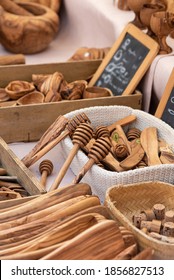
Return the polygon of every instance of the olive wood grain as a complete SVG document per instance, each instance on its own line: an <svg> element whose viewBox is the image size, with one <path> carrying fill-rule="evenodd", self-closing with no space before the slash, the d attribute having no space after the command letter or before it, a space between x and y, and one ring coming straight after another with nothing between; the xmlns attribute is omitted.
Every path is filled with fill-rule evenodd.
<svg viewBox="0 0 174 280"><path fill-rule="evenodd" d="M46 260L66 259L77 259L81 260L88 259L111 259L117 254L121 252L125 247L121 234L115 221L111 220L104 220L97 224L84 231L61 246L57 249L40 259Z"/></svg>
<svg viewBox="0 0 174 280"><path fill-rule="evenodd" d="M143 148L147 156L149 166L162 164L159 158L158 151L158 144L157 129L154 127L148 127L144 129L143 129L140 136L140 141Z"/></svg>
<svg viewBox="0 0 174 280"><path fill-rule="evenodd" d="M65 128L68 122L68 119L61 115L57 117L57 118L48 128L34 147L24 158L23 156L22 162L28 167L33 163L36 161L32 162L32 157L41 150L47 145L59 136Z"/></svg>
<svg viewBox="0 0 174 280"><path fill-rule="evenodd" d="M26 215L27 214L37 212L37 211L45 208L45 205L50 206L48 205L52 205L61 197L62 197L67 194L71 194L74 191L80 188L85 188L90 191L91 191L91 189L89 185L84 183L79 183L81 184L71 184L67 186L51 192L42 195L37 197L33 200L27 202L14 209L10 209L10 210L3 213L0 213L0 220L1 224L4 220L6 222L14 219L17 217L22 217Z"/></svg>
<svg viewBox="0 0 174 280"><path fill-rule="evenodd" d="M22 54L17 54L15 55L6 55L0 56L0 65L14 65L21 64L25 64L25 56Z"/></svg>

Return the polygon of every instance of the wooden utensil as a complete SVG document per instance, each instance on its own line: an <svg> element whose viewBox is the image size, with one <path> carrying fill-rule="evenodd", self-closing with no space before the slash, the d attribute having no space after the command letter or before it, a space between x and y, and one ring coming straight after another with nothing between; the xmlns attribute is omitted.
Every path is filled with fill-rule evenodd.
<svg viewBox="0 0 174 280"><path fill-rule="evenodd" d="M147 156L148 160L148 164L149 166L162 164L159 158L158 151L158 144L157 129L154 127L148 127L144 129L143 129L141 133L140 140L142 146Z"/></svg>
<svg viewBox="0 0 174 280"><path fill-rule="evenodd" d="M47 185L46 184L47 178L50 174L51 176L51 174L53 170L53 164L50 160L46 159L47 160L44 160L40 163L39 168L39 170L41 174L41 179L40 181L43 186Z"/></svg>
<svg viewBox="0 0 174 280"><path fill-rule="evenodd" d="M123 250L125 247L121 234L115 221L111 220L105 220L97 224L84 231L60 247L49 254L42 258L44 260L49 259L53 260L54 259L97 259L111 259Z"/></svg>
<svg viewBox="0 0 174 280"><path fill-rule="evenodd" d="M93 133L93 129L91 125L86 123L81 123L74 132L72 141L74 145L72 149L62 167L58 175L52 185L50 189L50 191L51 191L57 188L65 175L74 157L79 149L87 144L92 137Z"/></svg>
<svg viewBox="0 0 174 280"><path fill-rule="evenodd" d="M24 164L28 167L32 165L36 162L43 156L47 153L54 147L69 135L72 135L76 128L82 123L87 122L85 123L90 123L90 121L86 114L84 112L73 117L72 120L69 121L65 130L63 131L65 132L60 131L54 139L50 141L39 149L39 150L26 157L23 160ZM49 134L51 131L50 129ZM63 132L62 133L62 134L59 133Z"/></svg>
<svg viewBox="0 0 174 280"><path fill-rule="evenodd" d="M140 140L139 140L135 139L137 140L132 141L131 146L131 151L130 155L128 155L125 159L120 162L120 165L123 169L128 170L134 168L143 158L145 153L144 150L141 145Z"/></svg>
<svg viewBox="0 0 174 280"><path fill-rule="evenodd" d="M84 166L77 176L74 178L73 183L75 184L81 181L81 180L87 172L92 166L93 164L98 162L104 158L106 157L106 156L109 152L111 148L111 144L110 140L106 137L100 137L102 138L98 138L92 147L88 155L89 159L87 163Z"/></svg>
<svg viewBox="0 0 174 280"><path fill-rule="evenodd" d="M69 120L63 116L61 115L57 117L57 118L48 128L36 144L30 152L22 158L22 162L28 167L31 165L34 160L33 157L45 147L51 142L57 138L65 129L66 125L67 125Z"/></svg>

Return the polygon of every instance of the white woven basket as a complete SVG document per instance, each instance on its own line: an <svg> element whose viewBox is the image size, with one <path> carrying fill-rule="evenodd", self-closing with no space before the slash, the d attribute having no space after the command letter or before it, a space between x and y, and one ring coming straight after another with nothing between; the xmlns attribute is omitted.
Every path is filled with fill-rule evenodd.
<svg viewBox="0 0 174 280"><path fill-rule="evenodd" d="M116 173L118 172L108 171L103 169L94 164L90 170L86 174L83 178L82 181L87 183L92 187L93 193L98 195L101 201L104 202L106 190L110 187L117 184L129 184L146 181L161 181L173 184L174 182L174 164L165 164L148 167L132 170ZM140 110L136 110L126 106L98 106L94 107L85 108L73 111L65 115L66 117L70 119L77 114L84 112L88 116L91 121L92 125L95 127L99 125L109 125L122 118L129 115L136 115L137 119L131 125L124 127L125 132L131 127L136 127L142 130L147 127L152 126L156 127L158 131L158 137L165 140L170 145L174 144L174 129L161 120L145 112ZM70 167L76 176L85 164L88 160L88 158L82 151L78 151L77 155L75 157L72 162ZM71 150L73 146L71 139L68 136L65 140L61 141L61 144L64 158L66 159Z"/></svg>

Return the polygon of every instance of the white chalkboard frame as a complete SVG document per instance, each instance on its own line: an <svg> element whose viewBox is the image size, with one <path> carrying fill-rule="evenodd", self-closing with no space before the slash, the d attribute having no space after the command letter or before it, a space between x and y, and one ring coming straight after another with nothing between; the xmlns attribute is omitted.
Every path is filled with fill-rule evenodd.
<svg viewBox="0 0 174 280"><path fill-rule="evenodd" d="M125 37L127 33L131 35L149 49L149 52L131 80L121 95L131 95L142 78L150 66L153 60L158 53L159 51L159 44L149 36L141 30L134 25L130 23L124 28L124 29L116 41L113 45L108 53L93 76L89 83L89 87L94 86L99 77L101 76L104 70L109 63L121 44Z"/></svg>
<svg viewBox="0 0 174 280"><path fill-rule="evenodd" d="M162 116L165 110L166 106L171 94L174 87L174 67L170 75L167 83L163 94L162 95L161 99L156 110L155 115L156 117L161 118L162 118Z"/></svg>

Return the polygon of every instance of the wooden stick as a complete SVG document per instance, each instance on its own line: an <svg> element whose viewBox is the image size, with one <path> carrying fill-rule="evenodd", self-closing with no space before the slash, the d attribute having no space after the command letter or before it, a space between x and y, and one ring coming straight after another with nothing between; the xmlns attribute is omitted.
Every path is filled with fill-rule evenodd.
<svg viewBox="0 0 174 280"><path fill-rule="evenodd" d="M114 130L116 129L116 125L124 126L129 124L135 121L137 117L134 115L131 115L127 116L119 120L112 124L107 126L107 127L110 132L110 133Z"/></svg>
<svg viewBox="0 0 174 280"><path fill-rule="evenodd" d="M54 190L58 187L69 167L73 159L77 153L80 148L84 146L89 142L92 137L93 133L93 129L92 126L86 123L83 123L78 126L73 135L73 143L74 145L68 156L61 169L59 172L59 173L52 185L50 189L50 191Z"/></svg>
<svg viewBox="0 0 174 280"><path fill-rule="evenodd" d="M25 9L21 7L21 6L14 2L10 0L0 0L0 4L7 12L18 15L25 16L30 16L32 15L33 17L33 14L29 12Z"/></svg>
<svg viewBox="0 0 174 280"><path fill-rule="evenodd" d="M17 54L15 55L8 55L0 56L0 65L12 65L21 64L25 64L25 56L22 54Z"/></svg>

